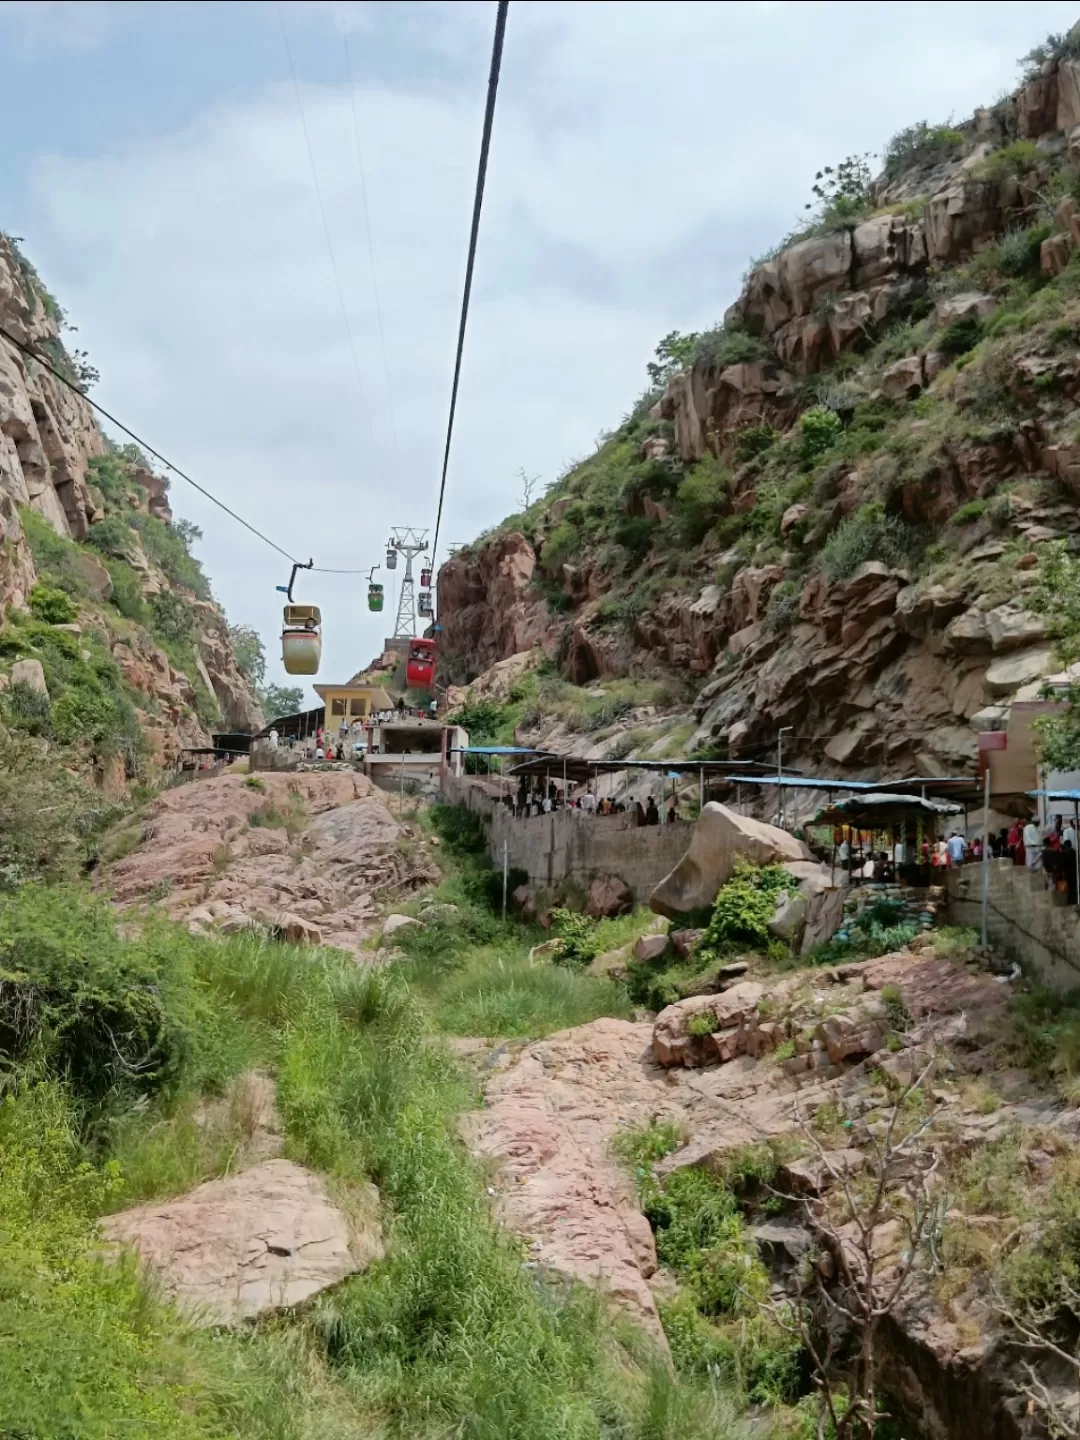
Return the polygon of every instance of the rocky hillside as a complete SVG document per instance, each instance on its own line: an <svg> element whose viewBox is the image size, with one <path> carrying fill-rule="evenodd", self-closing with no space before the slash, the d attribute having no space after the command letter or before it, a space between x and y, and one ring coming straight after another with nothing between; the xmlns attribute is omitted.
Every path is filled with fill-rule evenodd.
<svg viewBox="0 0 1080 1440"><path fill-rule="evenodd" d="M700 753L752 756L774 748L778 727L795 727L792 757L808 769L955 771L975 758L978 730L1004 727L1012 699L1031 697L1056 665L1041 619L1025 606L1044 542L1080 535L1080 39L1071 33L1033 51L1017 92L958 126L916 124L890 140L875 180L864 157L853 156L817 176L811 222L753 265L721 325L697 336L666 336L649 371L652 387L594 454L561 477L542 499L450 559L438 579L446 682L459 685L510 657L529 652L576 686L623 676L660 682L685 700L657 717ZM656 744L656 716L638 738Z"/></svg>
<svg viewBox="0 0 1080 1440"><path fill-rule="evenodd" d="M118 448L100 431L89 404L0 336L0 681L9 722L60 743L114 789L149 765L171 763L181 747L209 744L211 727L252 728L263 723L258 701L233 652L227 623L188 544L199 532L171 514L167 484L134 445ZM15 242L0 235L0 322L16 339L33 347L84 388L97 377L83 354L64 348L65 316Z"/></svg>

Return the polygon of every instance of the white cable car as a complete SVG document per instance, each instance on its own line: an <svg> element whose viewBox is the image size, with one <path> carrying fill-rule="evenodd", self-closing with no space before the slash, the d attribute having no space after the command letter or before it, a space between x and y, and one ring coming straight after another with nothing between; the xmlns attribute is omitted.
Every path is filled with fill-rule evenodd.
<svg viewBox="0 0 1080 1440"><path fill-rule="evenodd" d="M419 615L425 617L429 617L433 616L433 603L431 593L426 591L421 591L417 600L417 606Z"/></svg>
<svg viewBox="0 0 1080 1440"><path fill-rule="evenodd" d="M292 589L297 568L312 569L313 561L306 564L294 563L288 586L277 586L280 592L286 594L288 602L283 609L282 657L287 674L312 675L318 672L321 655L321 614L318 606L293 603Z"/></svg>
<svg viewBox="0 0 1080 1440"><path fill-rule="evenodd" d="M388 543L386 553L386 568L392 570L397 568L397 551Z"/></svg>

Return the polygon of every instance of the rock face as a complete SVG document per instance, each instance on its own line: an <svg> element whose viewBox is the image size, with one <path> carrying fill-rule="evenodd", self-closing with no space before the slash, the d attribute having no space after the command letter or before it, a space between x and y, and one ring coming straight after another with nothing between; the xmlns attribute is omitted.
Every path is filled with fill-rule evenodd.
<svg viewBox="0 0 1080 1440"><path fill-rule="evenodd" d="M357 953L379 924L377 897L384 889L434 881L438 874L427 859L408 860L397 845L404 832L388 810L382 793L366 778L351 771L260 776L261 789L252 789L241 776L224 775L163 792L141 815L140 848L114 864L101 867L98 881L122 906L161 898L161 878L168 877L169 889L161 902L172 916L204 931L257 927L299 944L326 944Z"/></svg>
<svg viewBox="0 0 1080 1440"><path fill-rule="evenodd" d="M128 512L127 505L167 524L172 520L165 481L138 465L130 467L131 485L125 503L106 500L96 488L90 462L107 454L108 445L87 402L8 342L0 339L0 616L9 608L25 611L37 576L17 507L33 510L60 535L82 543L97 524ZM168 592L188 609L193 622L197 666L190 676L175 670L144 628L106 608L113 594L113 579L99 555L84 547L68 557L78 574L84 598L79 615L104 635L139 708L139 718L152 755L161 765L173 764L183 746L209 746L212 736L197 712L202 708L197 683L218 700L224 728L250 731L260 728L264 720L250 686L238 669L223 615L216 605L180 588L146 557L133 532L129 559L146 601ZM71 365L61 342L56 306L29 265L10 241L0 234L0 321L15 338L50 356L59 369Z"/></svg>
<svg viewBox="0 0 1080 1440"><path fill-rule="evenodd" d="M731 875L739 859L760 865L786 861L812 860L810 851L788 832L739 814L716 802L710 802L703 809L696 824L687 853L677 867L656 888L650 897L650 908L669 917L710 905Z"/></svg>
<svg viewBox="0 0 1080 1440"><path fill-rule="evenodd" d="M487 670L495 663L544 643L551 624L546 605L528 590L537 564L534 549L522 534L511 533L484 547L477 557L458 555L447 560L438 574L438 606L443 625L443 651L441 662L449 679L459 684Z"/></svg>
<svg viewBox="0 0 1080 1440"><path fill-rule="evenodd" d="M133 1246L162 1283L166 1293L202 1325L232 1325L297 1306L363 1268L383 1254L377 1198L372 1186L366 1198L369 1216L365 1224L351 1223L330 1200L321 1179L293 1162L277 1158L225 1179L209 1181L175 1202L141 1206L106 1218L102 1228L108 1240Z"/></svg>

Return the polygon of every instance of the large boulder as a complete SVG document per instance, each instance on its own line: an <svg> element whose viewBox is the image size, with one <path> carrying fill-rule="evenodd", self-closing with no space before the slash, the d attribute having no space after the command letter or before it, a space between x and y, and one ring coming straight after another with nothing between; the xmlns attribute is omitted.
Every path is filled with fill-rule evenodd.
<svg viewBox="0 0 1080 1440"><path fill-rule="evenodd" d="M16 661L12 668L10 676L12 685L23 685L39 694L48 700L49 695L43 667L41 661L35 658L29 658Z"/></svg>
<svg viewBox="0 0 1080 1440"><path fill-rule="evenodd" d="M653 910L670 918L711 905L722 887L731 876L739 859L760 865L814 859L807 847L784 830L740 814L716 802L710 802L703 808L696 825L686 855L652 892L649 903Z"/></svg>
<svg viewBox="0 0 1080 1440"><path fill-rule="evenodd" d="M586 905L586 913L594 918L609 918L629 914L634 908L633 890L618 876L602 876L593 880L589 889Z"/></svg>
<svg viewBox="0 0 1080 1440"><path fill-rule="evenodd" d="M376 1191L368 1186L366 1220L359 1219L363 1206L350 1205L349 1218L332 1203L321 1179L291 1160L274 1159L227 1178L209 1181L176 1201L143 1205L106 1218L101 1225L108 1240L133 1246L159 1279L168 1295L186 1309L197 1324L231 1325L299 1305L365 1267L383 1254Z"/></svg>

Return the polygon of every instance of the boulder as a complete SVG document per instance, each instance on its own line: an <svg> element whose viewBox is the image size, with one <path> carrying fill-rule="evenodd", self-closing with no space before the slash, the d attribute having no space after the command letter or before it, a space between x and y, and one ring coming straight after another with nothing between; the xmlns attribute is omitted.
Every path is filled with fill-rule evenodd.
<svg viewBox="0 0 1080 1440"><path fill-rule="evenodd" d="M646 963L652 963L662 958L668 951L670 947L669 935L665 934L647 934L639 937L635 942L632 949L633 959Z"/></svg>
<svg viewBox="0 0 1080 1440"><path fill-rule="evenodd" d="M277 919L273 927L273 932L277 938L298 945L321 945L323 939L321 929L316 925L293 912L283 912Z"/></svg>
<svg viewBox="0 0 1080 1440"><path fill-rule="evenodd" d="M689 997L672 1004L661 1011L654 1022L652 1047L654 1060L664 1066L701 1064L706 1057L705 1035L734 1029L753 1013L765 993L763 985L753 981L741 981L720 994ZM700 1027L691 1021L707 1021L712 1029L699 1035L692 1032Z"/></svg>
<svg viewBox="0 0 1080 1440"><path fill-rule="evenodd" d="M1063 233L1054 233L1042 242L1040 248L1040 269L1043 274L1052 277L1059 275L1068 267L1071 251L1069 237Z"/></svg>
<svg viewBox="0 0 1080 1440"><path fill-rule="evenodd" d="M924 370L922 357L917 355L904 358L887 367L882 376L881 391L886 398L895 400L911 398L918 394L924 384Z"/></svg>
<svg viewBox="0 0 1080 1440"><path fill-rule="evenodd" d="M419 927L421 922L413 917L400 914L392 914L383 922L382 933L382 938L386 940L402 930Z"/></svg>
<svg viewBox="0 0 1080 1440"><path fill-rule="evenodd" d="M987 631L994 651L1010 650L1032 645L1046 639L1046 627L1043 618L1036 614L1004 604L987 613L985 618Z"/></svg>
<svg viewBox="0 0 1080 1440"><path fill-rule="evenodd" d="M785 510L780 522L780 532L784 537L809 514L809 508L805 503L795 502Z"/></svg>
<svg viewBox="0 0 1080 1440"><path fill-rule="evenodd" d="M768 925L769 932L777 938L793 945L797 942L805 925L808 907L807 896L797 893L782 899Z"/></svg>
<svg viewBox="0 0 1080 1440"><path fill-rule="evenodd" d="M959 319L973 317L981 320L992 314L997 305L996 299L991 295L981 292L965 292L946 296L937 302L936 312L939 322L944 325Z"/></svg>
<svg viewBox="0 0 1080 1440"><path fill-rule="evenodd" d="M17 660L10 671L10 680L12 685L24 685L41 695L48 701L49 694L41 661L34 658Z"/></svg>
<svg viewBox="0 0 1080 1440"><path fill-rule="evenodd" d="M986 672L985 682L991 696L1009 696L1021 686L1039 679L1054 669L1054 654L1050 649L1040 648L1033 650L1023 651L994 662Z"/></svg>
<svg viewBox="0 0 1080 1440"><path fill-rule="evenodd" d="M675 868L652 892L649 906L658 913L670 917L710 905L733 872L737 861L742 859L759 865L813 859L808 849L785 830L737 813L716 802L709 802L700 813L687 853Z"/></svg>
<svg viewBox="0 0 1080 1440"><path fill-rule="evenodd" d="M89 550L81 549L71 557L80 575L96 598L107 601L111 598L113 591L112 577L104 564Z"/></svg>
<svg viewBox="0 0 1080 1440"><path fill-rule="evenodd" d="M705 931L697 927L672 931L669 938L677 954L682 958L686 958L694 951Z"/></svg>
<svg viewBox="0 0 1080 1440"><path fill-rule="evenodd" d="M629 886L619 877L613 875L595 878L592 882L589 889L586 905L586 913L595 918L609 918L631 913L634 907L634 895Z"/></svg>
<svg viewBox="0 0 1080 1440"><path fill-rule="evenodd" d="M143 1205L105 1218L101 1227L108 1241L133 1246L160 1281L167 1295L187 1311L195 1324L231 1325L297 1306L383 1256L377 1193L368 1185L362 1207L351 1204L349 1218L332 1203L321 1179L293 1161L274 1159L227 1178L209 1181L176 1201Z"/></svg>

